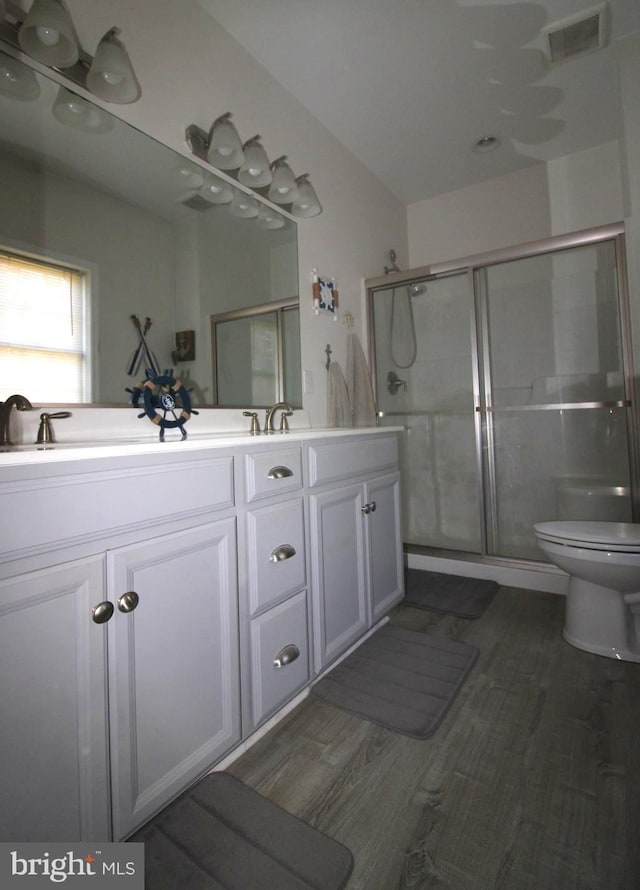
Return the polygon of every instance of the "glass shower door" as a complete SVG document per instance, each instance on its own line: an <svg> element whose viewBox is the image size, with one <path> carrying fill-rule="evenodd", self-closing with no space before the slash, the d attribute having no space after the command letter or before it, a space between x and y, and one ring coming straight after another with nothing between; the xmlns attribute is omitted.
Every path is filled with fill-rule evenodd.
<svg viewBox="0 0 640 890"><path fill-rule="evenodd" d="M477 435L474 411L478 383L473 324L473 302L470 276L466 272L441 278L429 278L392 288L387 287L373 292L372 311L378 408L384 415L381 422L405 427L400 449L404 542L410 546L422 546L478 553L482 551L480 464L477 455Z"/></svg>
<svg viewBox="0 0 640 890"><path fill-rule="evenodd" d="M553 519L590 519L631 521L631 485L627 427L630 404L623 346L624 317L618 290L616 242L611 240L489 266L475 271L481 372L481 402L483 458L486 487L487 553L494 556L542 560L533 533L534 522Z"/></svg>

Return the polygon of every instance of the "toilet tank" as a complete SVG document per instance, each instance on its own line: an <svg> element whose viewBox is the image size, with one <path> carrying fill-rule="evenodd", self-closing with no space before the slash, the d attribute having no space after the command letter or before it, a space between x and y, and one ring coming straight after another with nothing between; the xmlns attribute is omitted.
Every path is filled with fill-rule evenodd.
<svg viewBox="0 0 640 890"><path fill-rule="evenodd" d="M562 477L555 479L557 518L561 520L572 520L617 521L632 522L630 492L629 485L617 485L608 480L595 478L575 477Z"/></svg>

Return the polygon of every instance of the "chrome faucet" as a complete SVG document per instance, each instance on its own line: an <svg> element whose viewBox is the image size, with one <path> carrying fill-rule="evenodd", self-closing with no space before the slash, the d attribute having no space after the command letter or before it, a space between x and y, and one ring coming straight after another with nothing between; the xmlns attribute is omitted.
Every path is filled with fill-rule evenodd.
<svg viewBox="0 0 640 890"><path fill-rule="evenodd" d="M10 419L11 409L14 405L17 410L23 411L32 409L33 406L27 398L19 394L10 395L3 403L0 403L0 445L11 445L10 428Z"/></svg>
<svg viewBox="0 0 640 890"><path fill-rule="evenodd" d="M265 433L274 433L273 418L275 413L278 409L282 409L289 417L293 412L292 407L286 402L278 402L266 411L264 430ZM288 429L288 426L284 421L281 426L282 433Z"/></svg>

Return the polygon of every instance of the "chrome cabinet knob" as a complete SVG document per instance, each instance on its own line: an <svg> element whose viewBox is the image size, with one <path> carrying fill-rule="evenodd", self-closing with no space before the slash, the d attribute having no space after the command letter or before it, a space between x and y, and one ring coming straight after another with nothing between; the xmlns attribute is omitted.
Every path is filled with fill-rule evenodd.
<svg viewBox="0 0 640 890"><path fill-rule="evenodd" d="M270 555L269 560L275 563L289 559L296 555L296 549L291 545L287 544L283 544L274 549Z"/></svg>
<svg viewBox="0 0 640 890"><path fill-rule="evenodd" d="M365 514L369 514L371 510L371 508L369 504L364 504L366 505L362 506L361 511Z"/></svg>
<svg viewBox="0 0 640 890"><path fill-rule="evenodd" d="M296 660L300 656L300 651L295 644L289 644L282 649L281 649L274 659L274 667L279 668L286 666Z"/></svg>
<svg viewBox="0 0 640 890"><path fill-rule="evenodd" d="M369 504L371 512L375 512L377 507L376 503L377 502L373 501Z"/></svg>
<svg viewBox="0 0 640 890"><path fill-rule="evenodd" d="M120 596L117 602L118 608L122 613L127 613L134 611L138 605L139 601L139 597L137 593L133 591L130 591Z"/></svg>
<svg viewBox="0 0 640 890"><path fill-rule="evenodd" d="M114 612L114 605L109 601L103 601L95 606L92 610L92 618L95 623L100 624L104 624L110 620Z"/></svg>

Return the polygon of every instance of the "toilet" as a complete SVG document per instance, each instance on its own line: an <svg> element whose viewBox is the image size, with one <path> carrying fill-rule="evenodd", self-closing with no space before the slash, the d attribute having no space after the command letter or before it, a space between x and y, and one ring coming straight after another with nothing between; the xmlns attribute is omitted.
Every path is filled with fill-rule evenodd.
<svg viewBox="0 0 640 890"><path fill-rule="evenodd" d="M538 546L550 561L570 575L567 597L563 637L573 646L595 654L626 661L640 662L640 524L623 522L570 520L541 522L533 525Z"/></svg>

